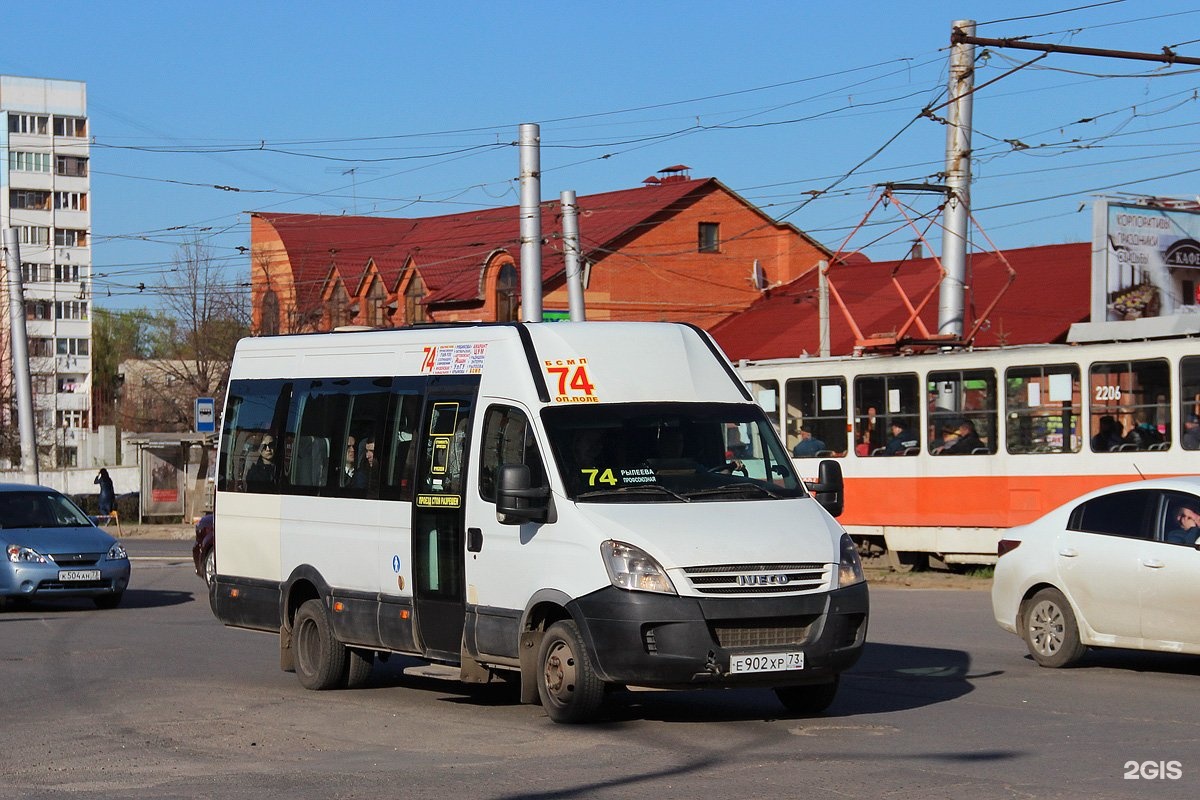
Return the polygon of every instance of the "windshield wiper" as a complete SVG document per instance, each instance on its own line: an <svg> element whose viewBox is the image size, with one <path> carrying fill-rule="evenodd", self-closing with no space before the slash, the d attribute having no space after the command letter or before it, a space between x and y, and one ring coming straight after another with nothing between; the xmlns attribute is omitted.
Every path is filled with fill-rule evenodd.
<svg viewBox="0 0 1200 800"><path fill-rule="evenodd" d="M624 494L645 493L646 490L668 494L683 502L690 502L689 497L678 493L660 484L654 483L645 483L590 491L578 494L575 499L582 499L593 497L617 494Z"/></svg>
<svg viewBox="0 0 1200 800"><path fill-rule="evenodd" d="M748 489L752 489L764 494L773 498L783 498L787 496L762 484L749 482L735 482L688 492L686 496L691 497L720 494Z"/></svg>

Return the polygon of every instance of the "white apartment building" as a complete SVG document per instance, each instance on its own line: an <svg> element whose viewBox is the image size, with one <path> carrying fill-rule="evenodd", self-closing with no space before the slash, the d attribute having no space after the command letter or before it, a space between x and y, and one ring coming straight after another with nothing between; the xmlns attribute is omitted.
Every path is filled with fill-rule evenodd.
<svg viewBox="0 0 1200 800"><path fill-rule="evenodd" d="M90 151L85 82L0 75L0 226L17 230L18 235L39 460L43 467L84 466L79 461L91 426L91 313L92 309ZM13 397L7 274L0 284L2 326L0 330L0 394L7 399ZM0 424L11 424L12 407L2 409Z"/></svg>

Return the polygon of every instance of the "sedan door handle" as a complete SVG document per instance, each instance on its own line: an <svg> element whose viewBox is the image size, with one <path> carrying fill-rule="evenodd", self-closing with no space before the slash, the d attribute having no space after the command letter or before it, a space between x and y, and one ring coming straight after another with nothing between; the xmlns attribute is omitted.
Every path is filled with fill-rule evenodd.
<svg viewBox="0 0 1200 800"><path fill-rule="evenodd" d="M1141 561L1142 565L1151 569L1160 569L1165 567L1165 562L1157 559L1147 559Z"/></svg>
<svg viewBox="0 0 1200 800"><path fill-rule="evenodd" d="M1059 550L1058 553L1060 556L1069 557L1075 557L1078 555L1078 551L1073 548L1067 547Z"/></svg>

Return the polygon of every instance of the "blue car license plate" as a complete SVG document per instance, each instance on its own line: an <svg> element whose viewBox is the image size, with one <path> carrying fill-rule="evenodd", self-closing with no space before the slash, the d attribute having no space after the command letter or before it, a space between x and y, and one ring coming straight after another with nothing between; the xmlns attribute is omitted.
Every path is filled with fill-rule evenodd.
<svg viewBox="0 0 1200 800"><path fill-rule="evenodd" d="M99 580L101 575L100 570L60 570L58 574L59 581L64 582L93 581Z"/></svg>

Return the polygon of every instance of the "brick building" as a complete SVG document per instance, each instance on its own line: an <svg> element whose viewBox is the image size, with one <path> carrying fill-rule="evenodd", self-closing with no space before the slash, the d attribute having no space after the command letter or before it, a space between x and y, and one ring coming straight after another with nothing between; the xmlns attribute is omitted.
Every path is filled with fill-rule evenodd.
<svg viewBox="0 0 1200 800"><path fill-rule="evenodd" d="M251 212L252 331L262 334L328 330L345 324L390 327L422 322L520 320L520 259L518 206L412 219ZM639 188L578 197L577 203L588 320L688 321L709 328L752 305L761 296L761 287L792 282L830 256L824 247L790 224L778 223L717 180L688 178L683 167L671 167ZM558 201L542 203L543 314L546 319L565 318L568 307Z"/></svg>

